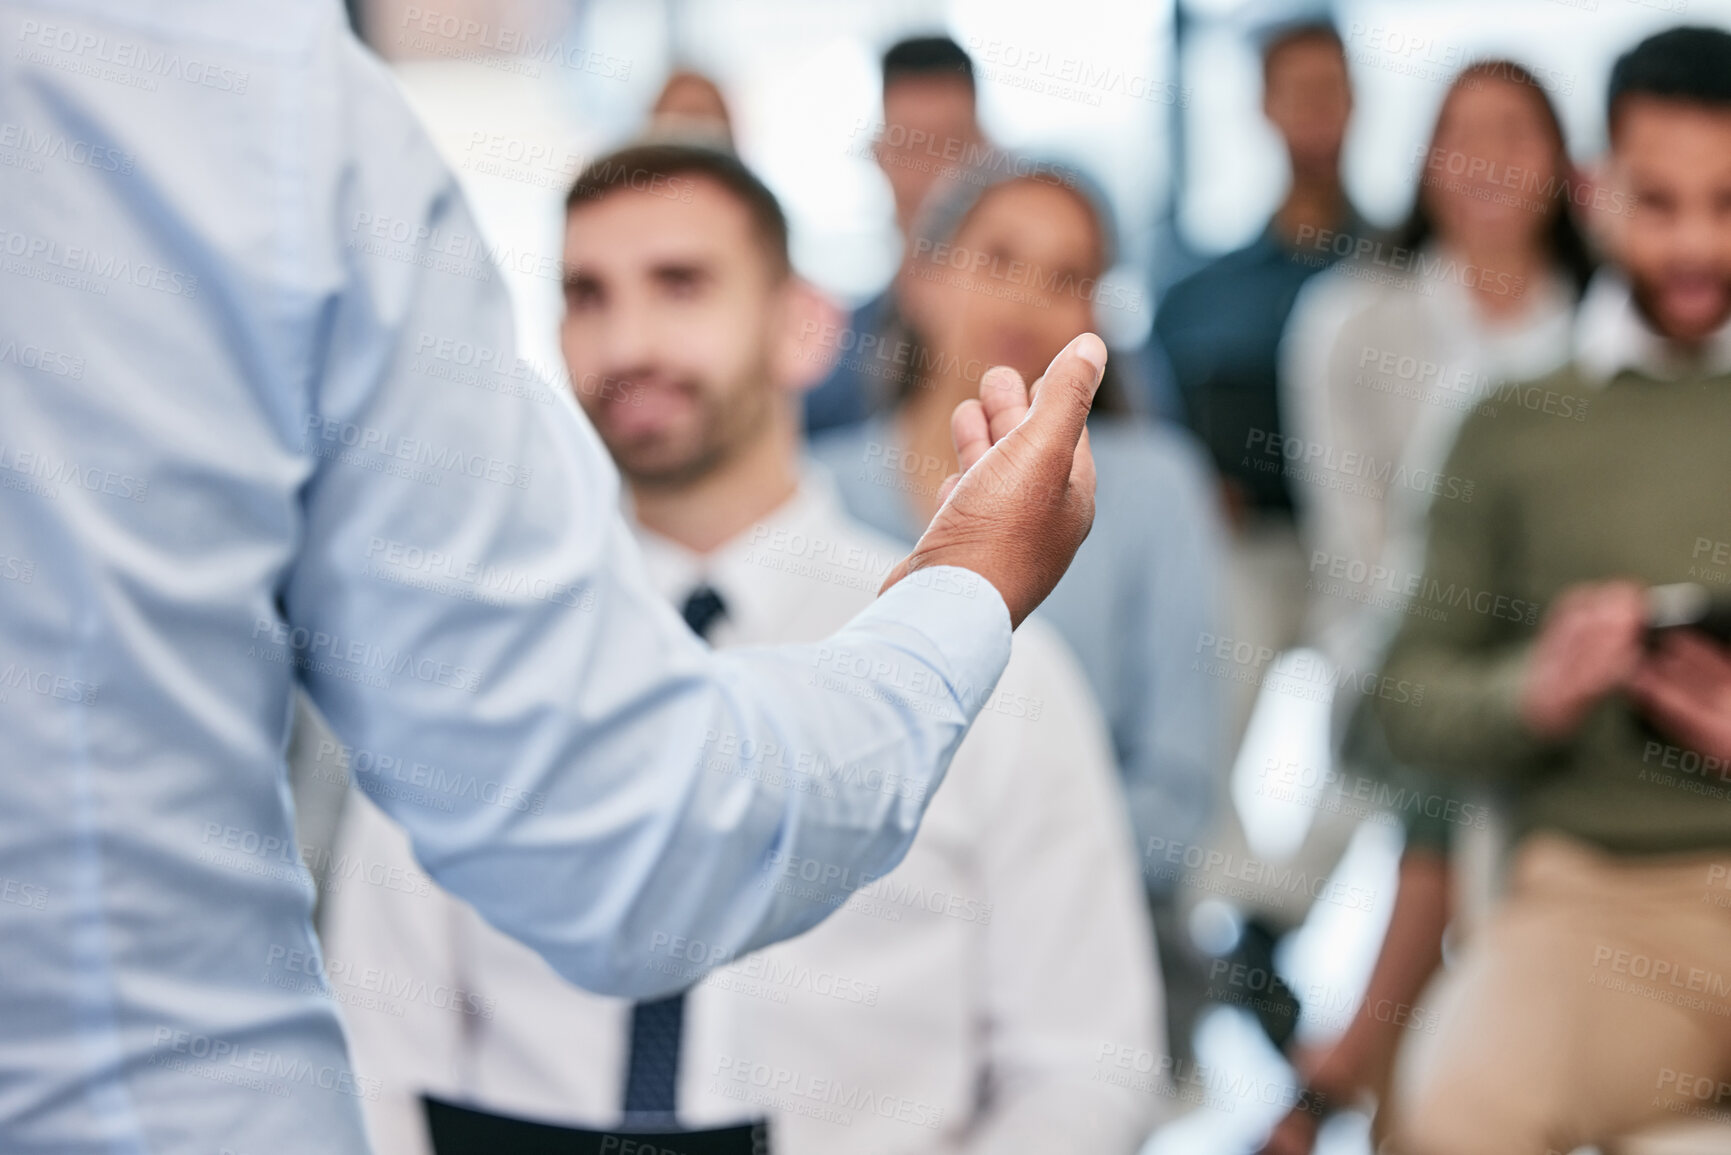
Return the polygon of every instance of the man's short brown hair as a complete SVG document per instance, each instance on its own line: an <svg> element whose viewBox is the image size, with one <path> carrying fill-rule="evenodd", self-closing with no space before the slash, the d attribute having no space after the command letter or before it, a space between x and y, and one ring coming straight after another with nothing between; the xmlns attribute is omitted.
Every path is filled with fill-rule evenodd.
<svg viewBox="0 0 1731 1155"><path fill-rule="evenodd" d="M707 179L721 186L747 210L772 274L779 280L791 271L787 220L774 194L733 153L696 145L672 143L645 143L626 147L591 161L580 173L565 199L567 213L621 191L653 192L688 200L689 187L681 195L681 182Z"/></svg>

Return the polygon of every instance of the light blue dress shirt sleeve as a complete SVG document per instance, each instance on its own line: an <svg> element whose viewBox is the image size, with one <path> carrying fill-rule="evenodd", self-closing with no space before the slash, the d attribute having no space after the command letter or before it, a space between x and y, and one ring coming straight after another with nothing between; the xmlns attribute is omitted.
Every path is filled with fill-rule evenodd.
<svg viewBox="0 0 1731 1155"><path fill-rule="evenodd" d="M343 291L330 301L301 446L318 464L301 494L302 544L285 587L285 618L259 640L288 638L310 691L349 746L354 778L408 829L430 874L578 983L610 994L647 995L684 985L664 966L677 939L725 959L807 928L858 884L900 861L923 808L904 794L851 785L832 795L795 789L798 777L765 773L764 748L789 764L870 764L903 781L937 775L1008 658L1008 613L990 584L963 570L924 572L823 646L718 656L699 643L651 588L618 508L618 478L597 438L566 397L553 406L435 379L441 351L471 346L511 365L514 328L505 292L485 261L466 255L479 234L460 195L378 68L352 50L352 167L318 239L347 267ZM786 854L827 864L821 879L796 893L766 887L765 862ZM440 773L445 790L413 791Z"/></svg>
<svg viewBox="0 0 1731 1155"><path fill-rule="evenodd" d="M357 781L407 828L429 873L574 980L604 992L649 995L691 982L704 966L805 928L905 853L929 791L884 783L933 784L1009 658L1008 614L996 591L970 572L938 568L900 585L824 645L712 655L650 590L620 517L613 469L572 402L527 379L492 252L387 73L349 37L339 5L318 0L0 0L0 635L0 1151L39 1152L265 1151L352 1155L366 1150L356 1101L377 1092L348 1068L336 1001L310 923L312 889L295 840L284 762L295 681L305 684L342 739L320 757ZM382 976L403 997L428 997L425 975ZM814 863L798 887L766 865Z"/></svg>

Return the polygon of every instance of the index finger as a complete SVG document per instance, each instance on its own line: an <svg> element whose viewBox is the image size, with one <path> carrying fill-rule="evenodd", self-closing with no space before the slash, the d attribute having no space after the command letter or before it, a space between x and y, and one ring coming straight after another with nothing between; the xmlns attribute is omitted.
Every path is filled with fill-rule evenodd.
<svg viewBox="0 0 1731 1155"><path fill-rule="evenodd" d="M1107 354L1103 341L1094 333L1082 333L1059 353L1037 383L1023 429L1036 441L1074 447L1080 438L1103 375Z"/></svg>
<svg viewBox="0 0 1731 1155"><path fill-rule="evenodd" d="M1731 656L1725 648L1697 630L1684 628L1665 631L1658 644L1659 656L1680 676L1690 678L1704 684L1731 676Z"/></svg>

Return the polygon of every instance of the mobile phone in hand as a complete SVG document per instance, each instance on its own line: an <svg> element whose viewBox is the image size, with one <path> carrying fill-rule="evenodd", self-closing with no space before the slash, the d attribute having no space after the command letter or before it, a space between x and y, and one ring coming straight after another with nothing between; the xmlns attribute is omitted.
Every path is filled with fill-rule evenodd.
<svg viewBox="0 0 1731 1155"><path fill-rule="evenodd" d="M1731 645L1731 597L1715 593L1699 583L1684 582L1650 587L1646 590L1648 635L1650 641L1663 632L1675 629L1691 629L1709 636L1723 645Z"/></svg>

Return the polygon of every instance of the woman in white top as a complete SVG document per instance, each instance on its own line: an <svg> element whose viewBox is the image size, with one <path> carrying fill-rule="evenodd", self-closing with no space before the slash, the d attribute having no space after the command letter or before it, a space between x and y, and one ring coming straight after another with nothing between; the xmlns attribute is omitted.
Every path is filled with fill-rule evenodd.
<svg viewBox="0 0 1731 1155"><path fill-rule="evenodd" d="M1395 523L1417 522L1431 497L1460 489L1430 477L1440 467L1467 412L1510 382L1531 381L1561 366L1570 354L1573 313L1592 269L1587 247L1568 209L1575 183L1556 112L1538 81L1516 64L1487 60L1462 71L1445 98L1424 161L1413 211L1397 236L1359 259L1344 262L1311 282L1296 303L1282 347L1282 396L1287 423L1312 461L1337 462L1339 468L1308 471L1294 492L1308 549L1327 553L1329 567L1353 570L1385 562ZM1327 573L1314 573L1310 638L1336 661L1370 657L1341 637L1341 624L1377 591L1348 587L1316 595Z"/></svg>
<svg viewBox="0 0 1731 1155"><path fill-rule="evenodd" d="M1568 208L1577 188L1556 110L1534 75L1510 61L1484 61L1464 69L1445 96L1423 163L1413 211L1398 236L1314 279L1296 303L1282 346L1283 403L1294 443L1281 446L1287 469L1307 483L1293 486L1310 563L1309 639L1343 672L1374 673L1392 626L1404 612L1469 612L1442 604L1422 585L1421 527L1431 500L1471 500L1472 481L1440 472L1465 414L1484 401L1560 367L1570 357L1574 310L1592 270L1591 256ZM1439 960L1448 911L1447 823L1410 822L1395 909L1367 995L1343 1038L1304 1066L1311 1094L1279 1125L1265 1150L1283 1155L1310 1151L1321 1109L1383 1088L1406 1017L1373 1012L1375 1007L1410 1007ZM1350 771L1388 770L1374 735L1362 741L1362 716L1348 730ZM1336 720L1347 721L1357 695L1337 692Z"/></svg>

